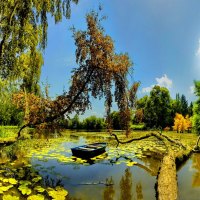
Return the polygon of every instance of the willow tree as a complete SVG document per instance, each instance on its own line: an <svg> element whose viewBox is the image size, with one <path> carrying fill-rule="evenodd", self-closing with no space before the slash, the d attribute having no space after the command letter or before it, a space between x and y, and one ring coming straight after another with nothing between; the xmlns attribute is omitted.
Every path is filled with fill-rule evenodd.
<svg viewBox="0 0 200 200"><path fill-rule="evenodd" d="M43 124L48 124L58 119L64 115L69 116L72 112L83 113L87 109L91 107L91 96L95 98L100 98L105 97L105 106L108 117L109 115L113 101L116 101L120 111L128 116L127 111L130 103L129 99L134 99L138 84L134 85L129 92L128 90L127 73L131 69L132 63L128 55L129 54L115 54L114 43L111 37L105 34L105 32L102 26L97 13L92 12L86 16L87 26L87 30L83 31L73 29L73 37L75 41L76 49L76 60L78 67L73 70L69 91L57 97L56 100L52 101L48 99L40 99L35 98L35 103L33 100L33 94L29 94L25 97L33 109L29 109L29 119L22 129L27 126L35 126ZM18 106L21 106L25 107L24 95L21 93L15 97L16 102L18 102ZM113 87L115 89L113 94L112 91Z"/></svg>
<svg viewBox="0 0 200 200"><path fill-rule="evenodd" d="M70 6L71 2L78 3L78 0L42 0L44 1L36 0L0 0L0 78L14 80L18 79L23 80L24 85L27 81L27 77L30 73L30 71L35 72L34 76L35 75L40 73L41 65L41 57L40 62L36 64L32 58L37 57L38 59L42 55L40 51L45 49L47 42L47 32L48 24L47 15L49 14L55 19L55 23L61 21L63 16L69 18L71 13ZM27 69L22 63L21 65L21 60L24 59L24 54L27 54L25 59L30 58L28 67L33 69ZM31 78L28 81L30 86ZM40 76L38 76L39 81ZM38 72L36 72L37 68ZM27 74L23 73L27 72Z"/></svg>

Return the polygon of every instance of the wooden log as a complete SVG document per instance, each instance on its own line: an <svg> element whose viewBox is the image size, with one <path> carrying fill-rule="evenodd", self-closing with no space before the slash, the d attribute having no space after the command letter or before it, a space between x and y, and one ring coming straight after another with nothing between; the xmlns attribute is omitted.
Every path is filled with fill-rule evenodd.
<svg viewBox="0 0 200 200"><path fill-rule="evenodd" d="M173 152L171 152L169 153L163 157L163 159L161 163L161 165L157 178L157 190L158 200L174 200L178 199L178 191L177 178L176 169L175 156Z"/></svg>

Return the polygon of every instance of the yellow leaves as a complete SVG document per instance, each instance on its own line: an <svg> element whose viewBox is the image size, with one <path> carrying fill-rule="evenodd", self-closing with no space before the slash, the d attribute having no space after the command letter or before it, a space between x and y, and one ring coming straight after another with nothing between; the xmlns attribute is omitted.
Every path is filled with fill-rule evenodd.
<svg viewBox="0 0 200 200"><path fill-rule="evenodd" d="M7 195L3 195L3 200L19 200L19 197L15 196Z"/></svg>
<svg viewBox="0 0 200 200"><path fill-rule="evenodd" d="M13 178L8 178L10 179L7 179L10 184L14 185L18 183L18 181L17 180ZM5 180L4 178L3 183Z"/></svg>
<svg viewBox="0 0 200 200"><path fill-rule="evenodd" d="M68 191L61 187L56 187L55 190L51 188L48 188L48 192L49 196L53 198L55 200L65 200L65 198L68 194Z"/></svg>
<svg viewBox="0 0 200 200"><path fill-rule="evenodd" d="M37 186L33 189L41 193L45 191L45 189L44 188L40 186Z"/></svg>
<svg viewBox="0 0 200 200"><path fill-rule="evenodd" d="M44 200L44 196L40 194L36 195L32 195L27 198L27 200Z"/></svg>
<svg viewBox="0 0 200 200"><path fill-rule="evenodd" d="M10 185L6 186L0 186L0 194L2 194L7 191L11 188L13 187L13 185Z"/></svg>
<svg viewBox="0 0 200 200"><path fill-rule="evenodd" d="M129 162L131 161L127 162L127 166L129 166L130 167L135 165L136 164L138 163L136 162Z"/></svg>
<svg viewBox="0 0 200 200"><path fill-rule="evenodd" d="M182 114L176 113L174 120L174 123L173 130L176 130L178 132L182 132L186 130L188 130L189 126L190 128L192 124L188 115L184 118L184 116L180 115Z"/></svg>
<svg viewBox="0 0 200 200"><path fill-rule="evenodd" d="M21 185L17 188L20 190L23 195L27 195L31 194L32 190L25 185Z"/></svg>

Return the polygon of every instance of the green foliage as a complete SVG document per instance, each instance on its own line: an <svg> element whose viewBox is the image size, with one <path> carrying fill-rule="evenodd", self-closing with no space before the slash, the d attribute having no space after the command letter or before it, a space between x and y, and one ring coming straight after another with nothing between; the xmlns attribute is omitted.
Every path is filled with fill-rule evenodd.
<svg viewBox="0 0 200 200"><path fill-rule="evenodd" d="M103 118L99 118L95 116L91 116L83 120L83 126L81 126L85 129L90 130L100 130L105 128L105 120L104 122Z"/></svg>
<svg viewBox="0 0 200 200"><path fill-rule="evenodd" d="M121 130L122 129L120 121L120 113L116 111L113 111L110 115L110 116L112 123L112 128L115 130Z"/></svg>
<svg viewBox="0 0 200 200"><path fill-rule="evenodd" d="M144 120L147 126L152 128L153 127L161 127L163 128L167 126L170 122L171 113L170 96L168 89L163 87L158 86L154 86L150 93L150 95L145 105L144 112Z"/></svg>
<svg viewBox="0 0 200 200"><path fill-rule="evenodd" d="M192 101L188 107L188 102L185 96L186 95L181 94L183 95L180 96L179 92L177 95L176 93L176 99L174 100L172 100L172 114L174 118L176 113L182 114L185 118L186 115L192 116L193 112L192 114L192 108L193 106Z"/></svg>
<svg viewBox="0 0 200 200"><path fill-rule="evenodd" d="M132 130L145 130L146 128L146 127L145 123L141 123L143 124L132 124L131 127Z"/></svg>
<svg viewBox="0 0 200 200"><path fill-rule="evenodd" d="M53 0L37 1L21 0L15 1L11 0L5 1L1 0L0 3L1 18L0 21L0 78L16 77L15 78L21 75L17 70L20 69L20 65L17 65L19 59L25 52L30 52L32 59L36 53L37 54L39 45L43 50L46 46L47 42L47 30L48 24L47 15L50 14L54 18L56 23L62 20L62 15L69 19L71 11L70 6L71 2L78 3L78 0ZM30 62L32 63L32 67L31 71L34 71L34 62ZM41 66L38 66L39 71Z"/></svg>
<svg viewBox="0 0 200 200"><path fill-rule="evenodd" d="M2 81L4 80L0 79L0 125L18 125L22 123L23 116L23 112L14 105L12 97L13 97L13 92L14 94L17 90L17 85L10 83L6 82L8 81Z"/></svg>
<svg viewBox="0 0 200 200"><path fill-rule="evenodd" d="M8 128L10 127L0 126L0 138L5 138L16 137L16 127L15 127L12 129Z"/></svg>
<svg viewBox="0 0 200 200"><path fill-rule="evenodd" d="M192 118L193 123L193 127L194 127L196 133L199 134L200 134L200 81L194 81L195 87L195 93L198 98L194 104L193 107L193 112L194 114Z"/></svg>

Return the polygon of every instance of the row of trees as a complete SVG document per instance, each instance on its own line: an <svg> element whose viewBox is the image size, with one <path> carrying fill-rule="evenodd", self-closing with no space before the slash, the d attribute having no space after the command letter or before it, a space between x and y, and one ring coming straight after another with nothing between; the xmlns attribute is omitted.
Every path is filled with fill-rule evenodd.
<svg viewBox="0 0 200 200"><path fill-rule="evenodd" d="M80 120L79 116L76 114L73 118L69 119L63 119L59 121L59 125L63 127L63 128L70 129L79 129L94 130L98 130L105 129L106 127L106 123L104 118L96 117L97 116L92 116L88 117L83 120Z"/></svg>
<svg viewBox="0 0 200 200"><path fill-rule="evenodd" d="M147 127L151 128L155 127L156 128L161 127L159 128L172 127L174 124L174 119L177 112L185 117L187 114L190 118L191 117L193 113L193 104L188 105L188 101L187 101L185 96L177 94L176 99L172 99L170 96L169 90L166 88L157 85L152 88L152 89L149 96L145 96L138 100L137 103L134 120L135 123L145 123Z"/></svg>

